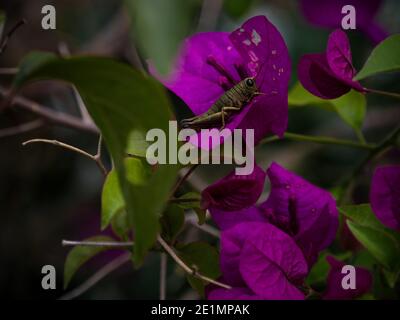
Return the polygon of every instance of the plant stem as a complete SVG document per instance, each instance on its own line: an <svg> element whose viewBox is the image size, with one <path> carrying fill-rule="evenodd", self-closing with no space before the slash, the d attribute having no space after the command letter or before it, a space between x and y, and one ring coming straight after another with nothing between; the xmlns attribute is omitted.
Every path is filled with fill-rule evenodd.
<svg viewBox="0 0 400 320"><path fill-rule="evenodd" d="M127 262L131 260L131 255L132 254L129 253L121 255L109 263L104 266L83 283L74 289L59 298L59 300L70 300L77 297L81 295L91 288L104 278L109 274Z"/></svg>
<svg viewBox="0 0 400 320"><path fill-rule="evenodd" d="M93 124L93 121L87 109L85 104L78 91L74 85L71 86L73 94L81 114L83 122L89 124ZM66 42L60 42L58 46L58 50L60 54L62 57L67 58L71 57L71 54L68 46Z"/></svg>
<svg viewBox="0 0 400 320"><path fill-rule="evenodd" d="M212 226L205 223L200 225L197 220L198 220L196 213L192 210L192 212L191 213L186 215L185 221L189 224L198 229L204 232L217 238L220 238L220 231Z"/></svg>
<svg viewBox="0 0 400 320"><path fill-rule="evenodd" d="M0 75L16 75L14 74L18 73L19 68L15 68L9 67L11 68L0 68Z"/></svg>
<svg viewBox="0 0 400 320"><path fill-rule="evenodd" d="M167 267L167 259L168 257L166 253L162 252L160 255L160 300L165 300L166 298L166 285Z"/></svg>
<svg viewBox="0 0 400 320"><path fill-rule="evenodd" d="M18 125L17 126L3 129L0 130L0 138L2 138L20 134L28 132L34 130L43 126L45 122L41 119L36 119L38 120L33 120L33 121Z"/></svg>
<svg viewBox="0 0 400 320"><path fill-rule="evenodd" d="M101 152L100 148L99 147L98 152L96 155L92 155L85 151L76 147L67 144L56 140L40 139L32 139L22 143L23 146L25 146L32 143L46 143L61 147L68 150L78 153L94 161L105 177L108 173L105 167L100 158L100 156L99 152ZM99 140L99 146L101 146L101 137Z"/></svg>
<svg viewBox="0 0 400 320"><path fill-rule="evenodd" d="M362 144L366 145L367 143L367 142L361 130L355 130L355 133L357 137L361 144Z"/></svg>
<svg viewBox="0 0 400 320"><path fill-rule="evenodd" d="M0 54L2 54L5 50L7 48L8 42L11 37L16 30L28 22L24 19L23 19L19 21L8 31L9 32L5 35L4 39L0 45Z"/></svg>
<svg viewBox="0 0 400 320"><path fill-rule="evenodd" d="M172 198L168 200L170 201L168 202L173 203L180 203L195 202L200 201L200 198L186 198L182 199L178 198Z"/></svg>
<svg viewBox="0 0 400 320"><path fill-rule="evenodd" d="M312 136L287 132L284 134L284 138L290 140L311 142L321 144L335 145L351 147L355 148L371 150L375 148L376 146L372 144L367 144L349 140L339 139L330 137L320 136ZM262 140L262 143L267 143L277 141L281 139L276 136Z"/></svg>
<svg viewBox="0 0 400 320"><path fill-rule="evenodd" d="M373 149L372 148L368 154L359 164L353 171L349 177L342 183L342 187L344 191L340 197L339 196L338 202L341 206L346 199L350 192L353 180L361 173L365 165L379 154L384 153L388 149L392 147L396 142L396 140L400 134L400 126L398 126L390 133L377 145Z"/></svg>
<svg viewBox="0 0 400 320"><path fill-rule="evenodd" d="M62 246L82 246L103 247L126 247L130 248L132 247L134 243L130 241L126 242L122 242L102 241L80 241L62 240Z"/></svg>
<svg viewBox="0 0 400 320"><path fill-rule="evenodd" d="M400 99L400 93L389 92L380 90L367 88L367 92L378 94L395 98Z"/></svg>
<svg viewBox="0 0 400 320"><path fill-rule="evenodd" d="M67 127L79 130L81 130L93 133L98 133L99 131L97 127L93 124L85 123L80 119L74 116L60 112L55 111L48 108L42 105L18 95L13 97L11 104L20 107L20 108L33 113L37 115L48 122ZM4 88L0 86L0 97L6 98L6 101L9 97L9 91Z"/></svg>
<svg viewBox="0 0 400 320"><path fill-rule="evenodd" d="M210 278L206 276L202 275L194 269L193 269L186 265L184 261L180 259L173 249L173 248L168 245L159 235L157 239L160 244L163 248L171 257L186 273L204 281L208 282L223 288L226 289L231 289L231 287L227 285Z"/></svg>
<svg viewBox="0 0 400 320"><path fill-rule="evenodd" d="M172 190L170 194L170 198L172 198L173 197L175 193L180 187L194 171L199 165L200 164L196 164L192 166L191 167L188 171L187 171L185 175L180 178Z"/></svg>

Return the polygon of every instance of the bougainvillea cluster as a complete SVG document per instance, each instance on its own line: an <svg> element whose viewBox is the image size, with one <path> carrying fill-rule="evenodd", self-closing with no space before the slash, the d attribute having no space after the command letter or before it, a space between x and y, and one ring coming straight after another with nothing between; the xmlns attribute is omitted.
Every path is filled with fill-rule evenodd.
<svg viewBox="0 0 400 320"><path fill-rule="evenodd" d="M247 77L255 77L257 86L263 94L257 97L229 119L226 128L231 129L254 129L255 143L259 142L267 134L271 132L281 137L287 128L288 114L288 86L291 74L291 65L287 47L281 35L274 25L269 22L265 16L258 16L250 19L239 28L231 33L223 32L212 32L196 34L185 41L177 60L173 73L166 79L162 79L163 84L181 98L188 106L195 115L203 114L228 89Z"/></svg>
<svg viewBox="0 0 400 320"><path fill-rule="evenodd" d="M322 53L304 55L299 62L298 71L299 80L304 87L314 95L324 99L333 99L343 95L353 89L362 92L367 91L357 81L353 80L356 72L352 64L352 56L349 41L344 31L338 29L331 33L328 39L326 52Z"/></svg>
<svg viewBox="0 0 400 320"><path fill-rule="evenodd" d="M309 270L314 263L319 253L331 244L334 239L338 225L338 214L333 197L327 192L313 185L273 162L267 171L271 187L268 199L260 204L256 204L264 185L265 177L262 173L262 169L258 167L253 175L238 178L231 174L207 188L202 192L202 197L207 205L213 219L222 231L221 240L221 267L224 280L229 284L235 287L251 289L254 295L268 299L299 299L304 298L304 293L301 289ZM225 185L233 185L237 192L227 189ZM220 299L224 297L222 289L218 289ZM215 293L210 293L210 297L218 297ZM275 286L267 286L270 281ZM265 285L264 289L256 287Z"/></svg>
<svg viewBox="0 0 400 320"><path fill-rule="evenodd" d="M266 172L258 165L250 175L244 176L237 175L233 172L204 189L201 196L201 207L209 211L213 220L221 231L220 255L221 281L233 288L226 289L213 285L208 286L206 292L208 299L304 299L313 292L306 284L306 279L321 253L334 242L339 224L339 218L336 201L330 193L316 186L276 163L272 163ZM258 97L229 119L228 128L255 128L257 142L270 133L282 136L287 127L288 87L290 76L290 61L284 40L276 28L262 15L249 20L232 33L216 32L198 34L187 39L179 55L174 72L162 82L186 103L195 115L203 113L227 90L245 78L251 76L257 78L257 84L265 95ZM345 31L335 30L329 36L325 53L303 55L298 66L298 77L304 88L314 95L324 99L333 99L341 96L353 89L362 93L368 92L361 84L353 79L357 73L352 64L350 44ZM371 191L371 205L377 216L387 227L400 229L400 195L395 185L399 186L400 172L398 167L378 168L373 179ZM366 268L357 267L357 290L345 290L341 285L343 261L328 255L326 259L329 266L325 291L320 294L323 299L354 299L368 292L372 285L372 275ZM259 202L267 177L270 185L269 195L266 201ZM308 17L313 18L304 0L303 7Z"/></svg>

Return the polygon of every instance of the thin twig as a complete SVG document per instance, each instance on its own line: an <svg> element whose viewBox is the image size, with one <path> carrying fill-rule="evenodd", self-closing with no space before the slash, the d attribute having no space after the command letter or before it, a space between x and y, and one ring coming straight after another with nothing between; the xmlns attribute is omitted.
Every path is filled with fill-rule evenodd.
<svg viewBox="0 0 400 320"><path fill-rule="evenodd" d="M11 37L16 30L23 25L27 23L28 22L24 19L22 19L15 24L5 36L4 39L0 45L0 54L2 54L5 50L7 48L8 42Z"/></svg>
<svg viewBox="0 0 400 320"><path fill-rule="evenodd" d="M312 136L287 132L284 134L284 138L290 140L311 142L319 144L323 144L343 146L351 147L355 148L371 150L374 149L377 145L361 143L354 141L334 138L330 137L318 136ZM267 143L277 141L281 139L276 136L273 137L267 138L261 141L261 143Z"/></svg>
<svg viewBox="0 0 400 320"><path fill-rule="evenodd" d="M0 68L0 75L16 75L14 74L18 73L19 69L17 68Z"/></svg>
<svg viewBox="0 0 400 320"><path fill-rule="evenodd" d="M82 117L82 121L85 123L89 124L93 124L93 121L82 98L78 91L74 85L70 85L73 92L74 97L80 111ZM58 46L58 50L61 56L65 58L67 58L71 56L71 54L67 44L64 42L60 42Z"/></svg>
<svg viewBox="0 0 400 320"><path fill-rule="evenodd" d="M101 157L102 145L102 135L100 135L99 138L97 147L97 151L95 156L100 157Z"/></svg>
<svg viewBox="0 0 400 320"><path fill-rule="evenodd" d="M62 240L62 246L82 246L103 247L132 247L134 243L131 241L123 242L103 241L78 241L66 240Z"/></svg>
<svg viewBox="0 0 400 320"><path fill-rule="evenodd" d="M61 112L54 111L42 105L18 95L15 95L12 101L12 104L37 115L45 120L55 124L59 125L89 132L94 133L98 133L99 131L97 127L93 124L84 123L81 119ZM9 95L9 91L4 88L0 86L0 97L7 98Z"/></svg>
<svg viewBox="0 0 400 320"><path fill-rule="evenodd" d="M193 202L197 202L201 199L197 198L182 198L184 199L178 198L170 198L169 201L169 203L182 203Z"/></svg>
<svg viewBox="0 0 400 320"><path fill-rule="evenodd" d="M108 173L101 159L102 151L102 135L100 134L98 142L97 151L93 158L94 159L96 163L105 175L105 177Z"/></svg>
<svg viewBox="0 0 400 320"><path fill-rule="evenodd" d="M168 245L161 237L162 236L158 236L157 239L160 244L163 248L171 257L186 273L204 281L205 281L226 289L231 289L231 287L230 286L217 281L201 274L198 271L187 266L184 261L180 259L173 249L173 248Z"/></svg>
<svg viewBox="0 0 400 320"><path fill-rule="evenodd" d="M45 143L50 144L61 147L65 149L82 155L94 161L105 177L108 173L104 165L99 157L92 155L85 151L76 147L67 144L59 141L58 140L38 139L32 139L22 143L23 146L25 146L32 143Z"/></svg>
<svg viewBox="0 0 400 320"><path fill-rule="evenodd" d="M120 267L131 259L131 253L128 253L121 255L117 258L104 266L83 283L74 289L59 298L61 300L70 300L75 298L81 295L87 291L95 285L109 274Z"/></svg>
<svg viewBox="0 0 400 320"><path fill-rule="evenodd" d="M341 196L339 197L338 202L339 204L343 204L349 194L350 194L353 180L358 177L358 176L362 171L365 166L373 159L380 154L383 153L389 149L395 144L397 139L400 135L400 126L398 126L383 139L376 147L371 150L368 154L359 164L353 171L349 177L342 183L343 192Z"/></svg>
<svg viewBox="0 0 400 320"><path fill-rule="evenodd" d="M381 90L374 89L368 88L367 87L367 92L383 95L395 98L400 99L400 93L389 92Z"/></svg>
<svg viewBox="0 0 400 320"><path fill-rule="evenodd" d="M200 225L197 220L198 220L197 216L195 212L192 212L187 215L186 216L186 222L193 226L194 227L217 238L220 238L220 231L217 229L205 223Z"/></svg>
<svg viewBox="0 0 400 320"><path fill-rule="evenodd" d="M3 129L0 130L0 138L8 137L11 136L31 131L36 129L39 128L44 125L44 121L40 119L36 120L12 127Z"/></svg>
<svg viewBox="0 0 400 320"><path fill-rule="evenodd" d="M200 164L196 164L192 166L191 167L178 181L172 190L170 194L170 198L174 198L173 197L175 193L180 187L194 171L199 165Z"/></svg>
<svg viewBox="0 0 400 320"><path fill-rule="evenodd" d="M162 252L160 255L160 300L165 300L166 298L166 286L167 268L167 261L168 257L166 253Z"/></svg>

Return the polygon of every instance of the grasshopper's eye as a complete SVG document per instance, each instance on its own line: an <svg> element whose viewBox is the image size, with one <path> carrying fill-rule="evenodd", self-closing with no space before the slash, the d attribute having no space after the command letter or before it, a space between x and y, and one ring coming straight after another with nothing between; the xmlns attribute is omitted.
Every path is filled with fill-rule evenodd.
<svg viewBox="0 0 400 320"><path fill-rule="evenodd" d="M254 80L250 78L246 80L246 85L249 87L253 87L254 85Z"/></svg>

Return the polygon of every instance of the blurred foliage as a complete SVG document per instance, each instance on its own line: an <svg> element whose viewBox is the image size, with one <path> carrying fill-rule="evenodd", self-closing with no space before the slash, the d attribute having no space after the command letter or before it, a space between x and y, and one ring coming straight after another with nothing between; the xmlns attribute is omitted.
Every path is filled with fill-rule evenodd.
<svg viewBox="0 0 400 320"><path fill-rule="evenodd" d="M125 151L143 157L143 131L124 130L127 126L146 127L163 125L170 115L157 119L160 103L168 109L169 104L159 86L140 73L124 67L94 59L94 64L84 58L76 58L62 62L39 55L27 65L32 69L22 69L16 82L39 76L68 80L79 87L97 124L106 132L105 139L118 168L128 173L117 177L115 172L109 176L103 190L103 203L100 209L102 179L93 163L76 155L44 146L20 150L21 141L34 137L52 137L89 150L96 150L97 137L61 128L44 127L23 135L1 139L0 144L5 156L1 157L0 201L2 208L0 239L2 266L0 280L1 294L19 298L61 296L62 273L58 271L57 292L44 292L40 286L40 267L45 264L53 264L61 271L68 250L60 250L61 238L84 239L100 232L99 216L101 211L103 234L111 234L111 228L123 239L127 235L126 225L135 214L130 210L123 210L124 197L119 197L118 181L130 189L129 171L134 173L139 161L121 159ZM29 27L21 28L0 60L1 67L15 67L27 53L37 49L58 52L59 42L67 42L74 53L106 54L133 65L137 69L151 61L160 73L167 73L184 38L196 32L202 6L201 0L124 0L87 0L53 1L57 8L58 30L46 32L40 29L40 7L49 1L4 0L0 5L7 13L6 29L23 16L30 21ZM363 128L367 140L378 142L398 120L400 113L392 99L368 96L368 100L353 92L336 101L322 101L307 94L296 81L297 62L301 54L324 51L329 30L320 29L309 25L299 11L297 1L225 0L214 29L228 31L241 24L247 17L257 14L265 14L282 30L292 57L293 86L289 97L290 106L289 131L354 138L353 131ZM316 147L312 145L283 142L259 147L261 164L265 169L272 160L278 161L323 188L329 188L348 175L364 155L363 151L334 147ZM366 249L348 258L347 252L332 254L355 265L364 265L374 272L374 297L379 298L394 298L397 290L393 285L398 275L389 268L382 268L396 253L394 248L390 257L382 256L378 252L382 246L395 247L381 227L364 223L349 214L349 226ZM158 298L159 254L150 252L140 270L132 270L131 265L116 272L85 294L82 298ZM133 198L146 230L144 250L153 242L159 223L158 211L175 176L175 168L165 175L153 176L145 188L133 186L137 193ZM398 55L381 57L375 52L361 71L372 49L371 42L356 31L350 33L354 64L361 78L376 72L398 69ZM46 82L24 87L24 94L55 109L78 115L76 103L70 90ZM195 209L202 222L206 214L195 201L170 207L162 219L164 224L175 221L169 231L172 240L196 241L200 238L214 245L217 241L191 228L175 228L182 223L182 210ZM195 242L178 249L183 259L211 277L219 276L217 253L210 244ZM78 285L111 258L99 256L79 267L92 253L71 253L66 263L68 278L79 268L70 285ZM168 271L168 298L198 297L189 289L184 277L170 259ZM379 21L392 33L400 32L399 1L387 0L379 15ZM395 76L385 74L365 79L365 86L396 92L400 91L400 84ZM0 124L3 129L33 119L29 113L9 109L0 118ZM355 204L368 201L369 177L375 162L365 169L367 175L355 185ZM322 255L310 274L309 281L322 287L327 265ZM206 184L225 174L224 168L198 168ZM178 117L187 111L182 101L170 94ZM189 276L190 284L202 295L204 283ZM106 77L111 77L106 88L94 87L95 82ZM400 155L393 151L381 161L391 162ZM372 242L365 240L365 233L379 232ZM9 85L11 77L0 75L0 83ZM79 78L72 78L71 72L79 66ZM116 101L130 111L115 110ZM199 197L184 190L182 198ZM102 97L102 102L90 98L91 94ZM123 17L120 12L128 16L127 26ZM387 65L376 67L377 60ZM114 130L124 133L114 137ZM143 205L149 202L153 204L153 208ZM100 110L108 113L100 117Z"/></svg>
<svg viewBox="0 0 400 320"><path fill-rule="evenodd" d="M184 38L189 35L189 31L192 23L196 8L198 8L199 1L173 0L166 1L162 0L125 0L128 11L132 19L132 31L133 37L146 59L150 60L161 74L168 74L170 66L176 55L178 47L180 46Z"/></svg>
<svg viewBox="0 0 400 320"><path fill-rule="evenodd" d="M59 59L45 55L39 59L36 53L27 57L22 63L21 72L17 76L14 84L16 89L26 82L41 79L51 78L67 81L75 85L84 100L89 112L100 131L112 156L117 172L129 219L135 231L135 247L134 256L137 264L141 264L147 252L153 245L159 230L158 216L163 207L176 176L177 166L171 165L161 166L149 176L141 174L143 169L135 166L150 166L145 160L131 159L125 160L128 140L133 129L145 132L156 127L167 132L168 124L170 117L170 105L162 89L153 79L145 77L140 73L124 65L105 58L81 58ZM141 107L131 107L131 101L141 101ZM133 173L135 179L130 179ZM141 178L136 178L139 173Z"/></svg>

